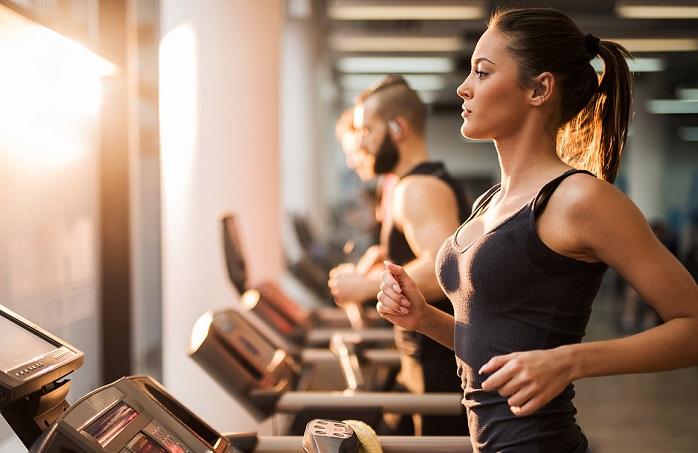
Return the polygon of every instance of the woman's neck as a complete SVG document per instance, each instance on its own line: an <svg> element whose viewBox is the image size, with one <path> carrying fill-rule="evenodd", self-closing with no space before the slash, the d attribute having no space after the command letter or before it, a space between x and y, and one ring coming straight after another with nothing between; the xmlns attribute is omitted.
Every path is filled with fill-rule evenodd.
<svg viewBox="0 0 698 453"><path fill-rule="evenodd" d="M516 197L520 195L526 195L530 192L539 189L541 185L563 172L569 167L558 158L556 151L556 143L555 138L539 130L533 131L528 128L524 127L515 134L494 140L498 155L501 174L501 198Z"/></svg>

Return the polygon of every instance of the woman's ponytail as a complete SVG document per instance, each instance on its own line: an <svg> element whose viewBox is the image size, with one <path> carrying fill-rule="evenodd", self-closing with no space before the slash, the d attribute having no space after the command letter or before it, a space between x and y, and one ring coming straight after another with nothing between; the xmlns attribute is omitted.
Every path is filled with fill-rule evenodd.
<svg viewBox="0 0 698 453"><path fill-rule="evenodd" d="M631 75L625 58L631 57L628 51L618 44L610 41L602 41L592 35L584 35L568 17L558 11L545 8L497 10L490 20L490 26L499 29L507 35L507 48L519 61L521 82L524 87L532 78L545 71L550 71L556 76L560 90L560 103L555 125L558 153L561 159L573 167L589 170L603 180L613 182L617 174L630 122L631 100ZM604 62L604 71L600 80L590 62L597 54Z"/></svg>

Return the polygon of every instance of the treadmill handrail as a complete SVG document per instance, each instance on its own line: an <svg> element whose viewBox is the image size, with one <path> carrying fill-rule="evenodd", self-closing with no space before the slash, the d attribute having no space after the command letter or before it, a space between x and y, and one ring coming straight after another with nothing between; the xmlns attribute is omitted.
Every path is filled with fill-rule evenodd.
<svg viewBox="0 0 698 453"><path fill-rule="evenodd" d="M379 441L384 453L422 453L426 452L437 453L469 453L473 451L470 438L465 436L379 436ZM302 437L296 436L258 436L254 449L254 453L303 453ZM242 450L246 453L253 450ZM224 435L227 439L230 435Z"/></svg>
<svg viewBox="0 0 698 453"><path fill-rule="evenodd" d="M380 408L386 412L405 414L419 413L425 415L458 415L463 413L462 394L458 393L440 393L420 394L416 395L407 393L381 392L315 392L311 391L305 392L291 391L281 394L276 405L276 412L293 413L304 409L319 408L350 409L363 408Z"/></svg>
<svg viewBox="0 0 698 453"><path fill-rule="evenodd" d="M360 360L369 363L388 366L400 366L400 357L398 352L393 349L370 349L357 352ZM301 363L306 364L316 365L323 364L331 364L337 362L337 358L329 349L317 348L309 348L301 351Z"/></svg>
<svg viewBox="0 0 698 453"><path fill-rule="evenodd" d="M361 337L362 341L371 342L381 342L390 343L394 342L394 332L392 328L389 327L385 328L369 328L358 330L348 329L316 328L309 330L306 336L306 340L309 345L328 344L333 334L350 335L357 335Z"/></svg>

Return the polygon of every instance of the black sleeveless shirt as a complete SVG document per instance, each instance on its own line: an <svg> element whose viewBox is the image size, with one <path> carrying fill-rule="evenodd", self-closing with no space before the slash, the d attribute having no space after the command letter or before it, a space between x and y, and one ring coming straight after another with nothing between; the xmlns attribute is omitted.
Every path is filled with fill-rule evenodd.
<svg viewBox="0 0 698 453"><path fill-rule="evenodd" d="M470 244L457 244L457 233L467 221L442 246L437 257L437 275L444 291L453 303L456 321L454 347L464 395L463 403L468 410L468 420L472 443L476 451L529 453L556 452L584 453L587 448L587 440L576 423L573 385L569 385L561 394L530 416L518 417L511 412L505 399L497 393L482 391L481 384L489 375L478 375L477 371L492 357L519 351L550 349L563 345L581 342L591 311L591 304L599 289L602 277L607 267L604 263L587 263L558 254L541 241L536 229L536 218L544 209L550 196L564 178L582 171L570 170L546 184L532 200L517 212ZM500 187L495 185L478 200L468 221L481 214Z"/></svg>
<svg viewBox="0 0 698 453"><path fill-rule="evenodd" d="M470 214L470 208L465 196L455 181L447 171L442 162L422 162L401 178L413 175L426 175L435 177L446 183L452 190L457 200L460 222L464 221ZM430 353L441 353L452 356L453 352L428 337L418 333L409 331L395 326L396 336L396 346L400 352L417 357L426 350ZM386 247L388 259L397 264L402 265L415 259L416 257L403 233L391 220L384 225L387 229L387 242ZM453 315L453 307L450 301L446 297L436 302L429 301L434 306L448 313Z"/></svg>

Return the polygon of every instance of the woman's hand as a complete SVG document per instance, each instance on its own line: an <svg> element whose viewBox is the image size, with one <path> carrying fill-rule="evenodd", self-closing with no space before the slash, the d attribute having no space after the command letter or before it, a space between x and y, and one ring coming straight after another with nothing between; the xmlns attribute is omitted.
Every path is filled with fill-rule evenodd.
<svg viewBox="0 0 698 453"><path fill-rule="evenodd" d="M513 414L519 416L525 416L531 414L560 394L573 380L573 363L568 355L560 348L554 349L519 352L493 357L479 370L479 374L491 374L482 384L482 389L486 391L496 391L503 397L508 398L508 403Z"/></svg>
<svg viewBox="0 0 698 453"><path fill-rule="evenodd" d="M385 261L386 269L382 275L382 282L380 286L380 291L377 296L378 301L377 306L378 313L393 324L411 330L419 330L419 326L425 311L428 305L423 295L414 282L401 266Z"/></svg>

